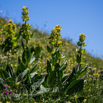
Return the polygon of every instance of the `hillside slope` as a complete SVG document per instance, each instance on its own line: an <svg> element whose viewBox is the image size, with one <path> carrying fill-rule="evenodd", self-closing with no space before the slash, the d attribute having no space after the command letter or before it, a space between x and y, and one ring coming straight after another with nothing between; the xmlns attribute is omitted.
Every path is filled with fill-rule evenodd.
<svg viewBox="0 0 103 103"><path fill-rule="evenodd" d="M39 67L38 71L40 71L44 72L45 71L44 67L45 69L47 59L51 58L50 57L50 55L47 51L47 46L49 43L48 39L49 35L49 34L42 32L37 29L30 29L33 34L33 36L29 41L29 46L34 45L34 47L36 43L39 43L41 46L43 50L42 49L42 54L44 55L42 60L41 61L41 65ZM63 44L63 45L60 49L62 54L66 55L65 56L65 59L69 60L68 61L68 66L66 71L64 72L68 72L68 73L72 71L73 66L77 65L76 64L76 49L79 48L68 40L66 40L62 38ZM97 58L90 56L90 54L86 52L86 53L82 55L82 61L83 61L90 67L94 67L98 68L98 70L102 69L103 65L102 61L103 62L100 58ZM0 18L0 39L5 39L6 35L3 35L2 30L3 32L3 30L7 25L8 21L6 19ZM2 51L0 51L0 58L1 56L0 61L2 65L3 63L6 64L5 61L6 63L6 58L4 58L5 54L4 55ZM17 36L21 27L21 25L20 24L16 24L17 29L16 31ZM17 54L20 55L22 54L22 48L21 51ZM10 60L10 63L15 62L16 62L17 65L17 61L14 61ZM7 65L4 65L4 69L5 67ZM18 58L16 57L14 56L14 58Z"/></svg>

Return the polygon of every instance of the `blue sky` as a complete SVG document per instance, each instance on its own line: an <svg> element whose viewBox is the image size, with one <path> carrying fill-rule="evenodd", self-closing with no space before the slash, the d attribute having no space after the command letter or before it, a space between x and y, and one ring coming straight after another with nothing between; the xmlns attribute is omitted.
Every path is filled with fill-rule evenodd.
<svg viewBox="0 0 103 103"><path fill-rule="evenodd" d="M103 35L103 0L0 0L0 16L5 17L7 16L15 22L13 23L23 23L22 19L21 18L22 7L25 6L29 7L28 8L30 20L28 22L34 26L34 28L37 28L41 30L46 31L50 34L51 30L56 26L54 25L61 25L62 29L61 34L62 37L68 39L72 39L72 41L75 45L79 39L79 35L83 32L86 36L86 40L85 41L87 45L85 48L87 52L91 53L94 56L98 57L103 58Z"/></svg>

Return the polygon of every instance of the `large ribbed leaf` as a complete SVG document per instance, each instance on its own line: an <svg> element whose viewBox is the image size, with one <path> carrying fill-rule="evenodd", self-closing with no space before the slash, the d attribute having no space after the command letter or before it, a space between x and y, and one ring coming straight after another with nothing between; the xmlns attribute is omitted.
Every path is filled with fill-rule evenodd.
<svg viewBox="0 0 103 103"><path fill-rule="evenodd" d="M11 89L14 89L15 83L14 79L15 80L16 79L11 77L5 80L5 82L9 85Z"/></svg>
<svg viewBox="0 0 103 103"><path fill-rule="evenodd" d="M78 78L84 76L87 72L87 70L88 66L86 66L82 68L76 73L78 74L76 74Z"/></svg>
<svg viewBox="0 0 103 103"><path fill-rule="evenodd" d="M60 66L59 63L56 63L55 66L54 72L53 70L47 78L47 85L51 87L55 87L60 84L63 74L63 73L62 69L61 71L59 70Z"/></svg>
<svg viewBox="0 0 103 103"><path fill-rule="evenodd" d="M10 77L15 78L15 72L11 66L9 65L7 65L6 70L8 73Z"/></svg>
<svg viewBox="0 0 103 103"><path fill-rule="evenodd" d="M17 68L17 75L18 75L23 72L26 68L26 67L22 61L21 61Z"/></svg>
<svg viewBox="0 0 103 103"><path fill-rule="evenodd" d="M67 94L70 95L76 93L74 94L78 93L83 89L84 81L83 79L79 80L76 80L71 83L66 89L64 93L65 93L66 96Z"/></svg>
<svg viewBox="0 0 103 103"><path fill-rule="evenodd" d="M76 72L74 67L73 70L71 74L69 75L71 76L66 76L62 78L62 85L64 85L64 89L66 89L75 79L76 81Z"/></svg>
<svg viewBox="0 0 103 103"><path fill-rule="evenodd" d="M44 82L45 78L45 77L42 78L38 80L38 81L33 83L31 86L32 90L31 93L32 93Z"/></svg>
<svg viewBox="0 0 103 103"><path fill-rule="evenodd" d="M23 52L22 59L23 63L26 64L27 67L29 63L31 58L31 52L27 46L26 50L25 48Z"/></svg>
<svg viewBox="0 0 103 103"><path fill-rule="evenodd" d="M66 69L67 65L67 60L64 62L63 63L59 69L61 71L62 69L62 71Z"/></svg>
<svg viewBox="0 0 103 103"><path fill-rule="evenodd" d="M48 46L47 45L47 49L49 53L51 53L53 49Z"/></svg>
<svg viewBox="0 0 103 103"><path fill-rule="evenodd" d="M21 44L23 49L24 49L24 44L22 38L21 40Z"/></svg>
<svg viewBox="0 0 103 103"><path fill-rule="evenodd" d="M28 71L28 69L25 70L18 75L16 79L16 82L22 81L25 76L27 75Z"/></svg>
<svg viewBox="0 0 103 103"><path fill-rule="evenodd" d="M38 62L34 64L34 66L30 69L30 73L33 72L33 71L39 62L38 60Z"/></svg>
<svg viewBox="0 0 103 103"><path fill-rule="evenodd" d="M31 64L34 60L35 62L35 58L34 54L31 54L31 58L29 64Z"/></svg>
<svg viewBox="0 0 103 103"><path fill-rule="evenodd" d="M4 79L4 80L8 78L9 77L10 77L8 73L6 73L8 72L3 69L0 69L0 77Z"/></svg>
<svg viewBox="0 0 103 103"><path fill-rule="evenodd" d="M51 73L52 69L50 62L47 60L47 65L46 70L47 68L47 73Z"/></svg>
<svg viewBox="0 0 103 103"><path fill-rule="evenodd" d="M30 74L31 78L33 78L37 75L39 74L36 72L34 72Z"/></svg>
<svg viewBox="0 0 103 103"><path fill-rule="evenodd" d="M57 87L52 89L52 91L51 88L45 88L43 85L40 85L40 90L36 94L34 94L34 96L41 95L48 93L48 92L55 93L58 91L58 88ZM51 91L50 90L51 90Z"/></svg>

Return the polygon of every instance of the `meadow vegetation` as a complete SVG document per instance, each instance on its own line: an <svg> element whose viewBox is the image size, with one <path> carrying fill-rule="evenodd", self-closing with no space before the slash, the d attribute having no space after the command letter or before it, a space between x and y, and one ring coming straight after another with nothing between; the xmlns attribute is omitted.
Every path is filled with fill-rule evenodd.
<svg viewBox="0 0 103 103"><path fill-rule="evenodd" d="M66 40L62 38L60 32L62 29L60 25L56 25L51 32L51 34L44 33L37 29L31 29L32 25L28 24L29 18L28 13L28 8L24 6L23 5L22 12L22 19L25 23L21 25L19 24L14 24L12 20L7 20L3 18L0 18L0 103L102 103L103 101L103 86L102 88L103 82L103 60L99 58L92 57L89 53L87 53L85 49L86 43L85 44L86 35L82 33L80 35L76 45L72 44L69 40Z"/></svg>

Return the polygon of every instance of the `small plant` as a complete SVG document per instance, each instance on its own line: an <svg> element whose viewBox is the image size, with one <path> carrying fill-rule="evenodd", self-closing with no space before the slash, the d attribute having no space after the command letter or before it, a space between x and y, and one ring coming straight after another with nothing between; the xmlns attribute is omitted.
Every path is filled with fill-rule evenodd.
<svg viewBox="0 0 103 103"><path fill-rule="evenodd" d="M85 64L81 61L82 55L84 52L85 54L85 49L83 49L81 48L86 46L86 45L84 41L85 39L85 34L82 33L81 35L80 33L79 40L77 43L77 44L79 48L80 49L77 49L78 54L77 55L77 62L80 67L81 67L82 64Z"/></svg>
<svg viewBox="0 0 103 103"><path fill-rule="evenodd" d="M2 39L2 44L1 45L2 51L6 52L6 53L10 51L11 50L13 54L19 46L17 44L17 38L15 34L16 27L15 23L14 25L12 20L9 20L8 24L4 29L2 33L4 34L6 38L4 42Z"/></svg>

